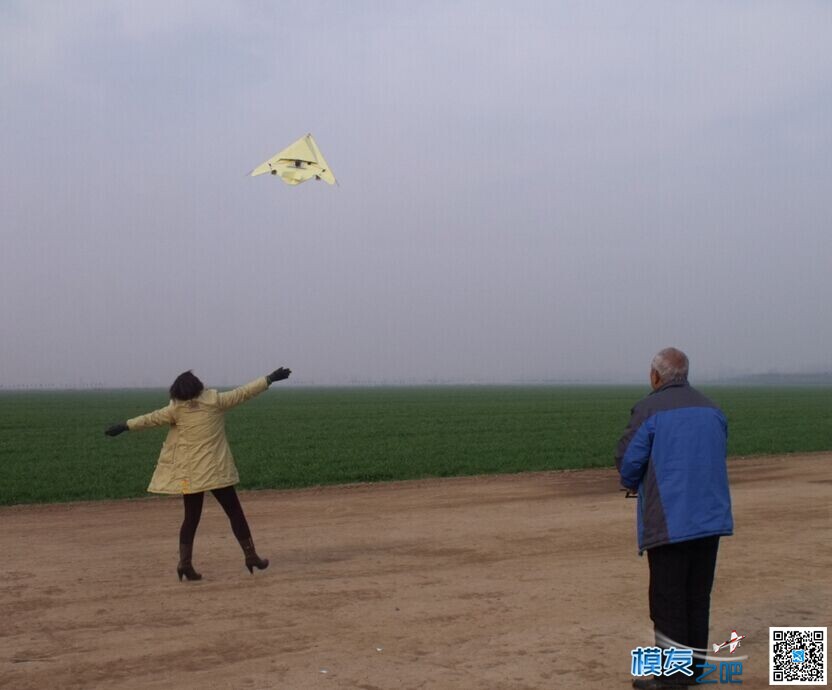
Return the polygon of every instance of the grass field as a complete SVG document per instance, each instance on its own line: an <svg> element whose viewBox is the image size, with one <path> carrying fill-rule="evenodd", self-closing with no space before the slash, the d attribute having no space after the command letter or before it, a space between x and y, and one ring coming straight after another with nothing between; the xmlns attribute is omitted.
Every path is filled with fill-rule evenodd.
<svg viewBox="0 0 832 690"><path fill-rule="evenodd" d="M440 387L305 389L279 386L227 415L227 430L244 488L282 488L348 482L602 466L611 466L614 446L627 420L631 405L647 391L642 387ZM156 429L109 438L102 435L106 425L166 405L165 391L0 392L0 505L143 496L166 430ZM732 456L832 450L832 387L794 387L704 388L726 411L730 425L730 452Z"/></svg>

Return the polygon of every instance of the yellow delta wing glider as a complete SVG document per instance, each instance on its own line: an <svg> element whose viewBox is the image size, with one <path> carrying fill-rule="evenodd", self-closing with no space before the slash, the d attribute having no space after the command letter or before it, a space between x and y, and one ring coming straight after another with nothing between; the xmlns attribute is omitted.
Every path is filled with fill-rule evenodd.
<svg viewBox="0 0 832 690"><path fill-rule="evenodd" d="M278 153L251 171L250 176L256 176L267 173L280 176L285 183L291 185L297 185L310 179L321 179L331 185L336 183L336 179L333 174L311 134L306 134Z"/></svg>

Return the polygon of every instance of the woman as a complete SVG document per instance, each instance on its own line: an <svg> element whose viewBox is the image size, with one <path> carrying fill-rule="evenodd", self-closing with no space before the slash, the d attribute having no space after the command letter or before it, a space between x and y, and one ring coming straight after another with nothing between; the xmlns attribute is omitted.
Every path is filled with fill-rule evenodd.
<svg viewBox="0 0 832 690"><path fill-rule="evenodd" d="M228 392L219 392L214 389L205 390L201 381L190 371L180 374L170 388L171 403L163 408L109 427L104 433L113 437L125 431L171 425L147 491L162 494L182 494L184 503L184 519L180 531L180 556L177 572L179 579L200 580L202 576L192 566L193 539L201 517L204 493L210 490L223 508L230 521L233 532L244 552L246 566L253 575L253 569L265 569L270 562L257 555L248 525L234 487L240 480L225 434L224 412L267 390L271 383L288 378L292 370L281 367L270 374Z"/></svg>

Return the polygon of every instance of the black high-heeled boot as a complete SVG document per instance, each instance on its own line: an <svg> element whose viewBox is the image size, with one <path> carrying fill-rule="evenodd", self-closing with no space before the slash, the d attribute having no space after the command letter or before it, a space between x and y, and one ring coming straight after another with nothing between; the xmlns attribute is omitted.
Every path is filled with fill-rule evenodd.
<svg viewBox="0 0 832 690"><path fill-rule="evenodd" d="M255 567L259 570L262 570L268 567L269 563L269 559L262 559L257 555L253 541L254 540L250 538L239 541L245 556L245 565L252 575Z"/></svg>
<svg viewBox="0 0 832 690"><path fill-rule="evenodd" d="M193 545L180 543L179 547L180 557L179 563L177 567L177 574L181 583L183 576L189 581L202 580L202 575L194 570L191 562Z"/></svg>

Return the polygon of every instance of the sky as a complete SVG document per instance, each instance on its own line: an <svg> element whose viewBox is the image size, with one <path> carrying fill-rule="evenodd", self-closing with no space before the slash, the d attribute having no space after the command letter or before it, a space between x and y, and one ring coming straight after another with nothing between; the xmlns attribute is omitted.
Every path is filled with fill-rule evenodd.
<svg viewBox="0 0 832 690"><path fill-rule="evenodd" d="M692 381L762 372L832 371L832 3L795 1L565 2L185 2L147 1L5 2L0 9L0 387L166 386L182 370L193 369L210 387L240 384L282 365L292 367L294 385L376 383L646 382L651 357L664 346L678 346L690 355ZM340 183L336 188L317 181L290 188L272 176L247 177L251 169L307 132L312 132Z"/></svg>

